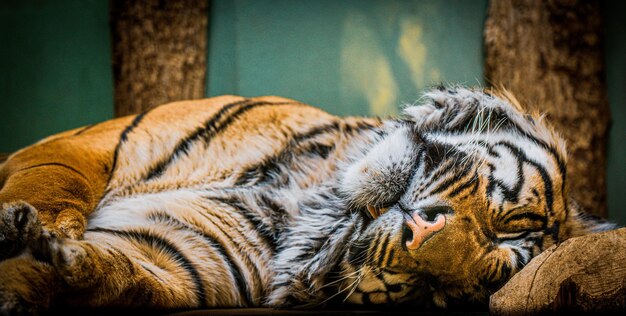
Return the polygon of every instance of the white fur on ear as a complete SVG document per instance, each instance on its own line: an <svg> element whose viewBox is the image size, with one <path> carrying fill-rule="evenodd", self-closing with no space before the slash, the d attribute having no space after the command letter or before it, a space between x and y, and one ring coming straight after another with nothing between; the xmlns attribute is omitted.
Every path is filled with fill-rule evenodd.
<svg viewBox="0 0 626 316"><path fill-rule="evenodd" d="M401 127L390 134L373 147L363 158L357 161L347 168L343 175L341 190L349 199L353 206L364 207L368 205L383 206L398 200L408 184L416 158L416 145L412 140L410 135L411 131L405 127Z"/></svg>
<svg viewBox="0 0 626 316"><path fill-rule="evenodd" d="M452 88L450 89L436 89L424 93L422 98L425 102L420 105L406 107L403 112L407 119L415 123L416 127L421 130L449 130L463 128L470 130L481 130L485 127L480 125L487 124L490 119L498 120L505 117L507 119L523 125L528 124L521 113L511 104L499 98L480 90L476 90L463 88ZM498 119L495 114L492 117L492 111L498 114Z"/></svg>

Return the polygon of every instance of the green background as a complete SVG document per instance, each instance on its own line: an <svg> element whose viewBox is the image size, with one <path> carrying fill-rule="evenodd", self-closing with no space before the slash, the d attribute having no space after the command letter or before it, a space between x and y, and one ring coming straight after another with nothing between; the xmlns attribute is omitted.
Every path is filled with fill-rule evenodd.
<svg viewBox="0 0 626 316"><path fill-rule="evenodd" d="M301 100L340 115L359 114L392 115L403 105L415 102L424 89L439 83L483 84L482 30L486 14L487 0L470 1L454 0L435 1L375 0L318 1L214 0L211 7L207 91L208 96L228 93L249 96L274 94ZM0 2L0 152L11 152L53 133L108 119L113 116L113 98L110 39L108 20L108 0L23 0ZM605 1L607 81L613 121L609 146L608 169L608 199L610 218L626 225L626 59L626 5L619 1Z"/></svg>
<svg viewBox="0 0 626 316"><path fill-rule="evenodd" d="M108 21L108 1L97 0L23 0L19 1L0 1L0 152L10 152L34 142L50 134L111 118L113 114L113 89L110 40Z"/></svg>

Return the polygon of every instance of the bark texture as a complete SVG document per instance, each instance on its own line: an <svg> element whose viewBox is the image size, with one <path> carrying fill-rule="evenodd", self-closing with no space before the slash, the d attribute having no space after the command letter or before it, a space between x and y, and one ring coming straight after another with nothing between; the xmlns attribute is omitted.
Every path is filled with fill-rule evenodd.
<svg viewBox="0 0 626 316"><path fill-rule="evenodd" d="M111 0L110 22L112 34L114 83L115 91L115 116L121 116L138 113L156 105L178 100L201 98L205 96L206 60L208 9L208 1L188 0Z"/></svg>
<svg viewBox="0 0 626 316"><path fill-rule="evenodd" d="M546 113L550 121L567 141L569 157L568 164L568 180L571 194L587 211L603 217L607 216L606 203L605 170L607 133L610 118L604 75L600 2L595 0L499 0L491 1L485 28L486 74L488 80L493 86L507 88L530 110Z"/></svg>
<svg viewBox="0 0 626 316"><path fill-rule="evenodd" d="M532 315L543 313L570 311L585 312L613 312L626 310L626 266L622 263L626 262L626 227L616 230L574 238L552 247L535 258L501 289L490 297L490 313L497 315Z"/></svg>

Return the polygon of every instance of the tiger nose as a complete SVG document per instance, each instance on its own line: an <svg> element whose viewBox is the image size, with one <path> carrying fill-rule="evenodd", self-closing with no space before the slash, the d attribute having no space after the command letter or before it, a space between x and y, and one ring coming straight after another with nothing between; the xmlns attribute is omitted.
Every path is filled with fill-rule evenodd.
<svg viewBox="0 0 626 316"><path fill-rule="evenodd" d="M428 239L434 234L444 228L446 222L446 218L443 211L436 214L428 214L434 216L433 221L425 214L423 210L416 210L404 215L405 217L402 240L408 250L413 250L417 249Z"/></svg>

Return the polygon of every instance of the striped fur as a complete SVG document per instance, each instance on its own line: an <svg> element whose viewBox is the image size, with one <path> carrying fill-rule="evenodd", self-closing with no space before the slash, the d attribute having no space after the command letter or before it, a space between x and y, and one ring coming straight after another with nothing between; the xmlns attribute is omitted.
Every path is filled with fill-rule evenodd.
<svg viewBox="0 0 626 316"><path fill-rule="evenodd" d="M317 306L340 302L361 304L402 303L443 306L460 301L485 302L487 296L546 247L572 236L610 228L610 224L584 216L567 196L565 148L561 139L539 118L523 114L513 97L460 88L435 90L425 94L424 105L407 107L404 117L393 119L337 117L292 100L276 97L245 98L230 96L162 105L139 115L117 119L55 135L12 155L0 171L0 272L0 310L12 312L36 312L59 305L177 308L274 306ZM427 223L443 217L446 226L423 242L417 249L407 249L407 214L419 214ZM370 217L368 209L381 210Z"/></svg>

